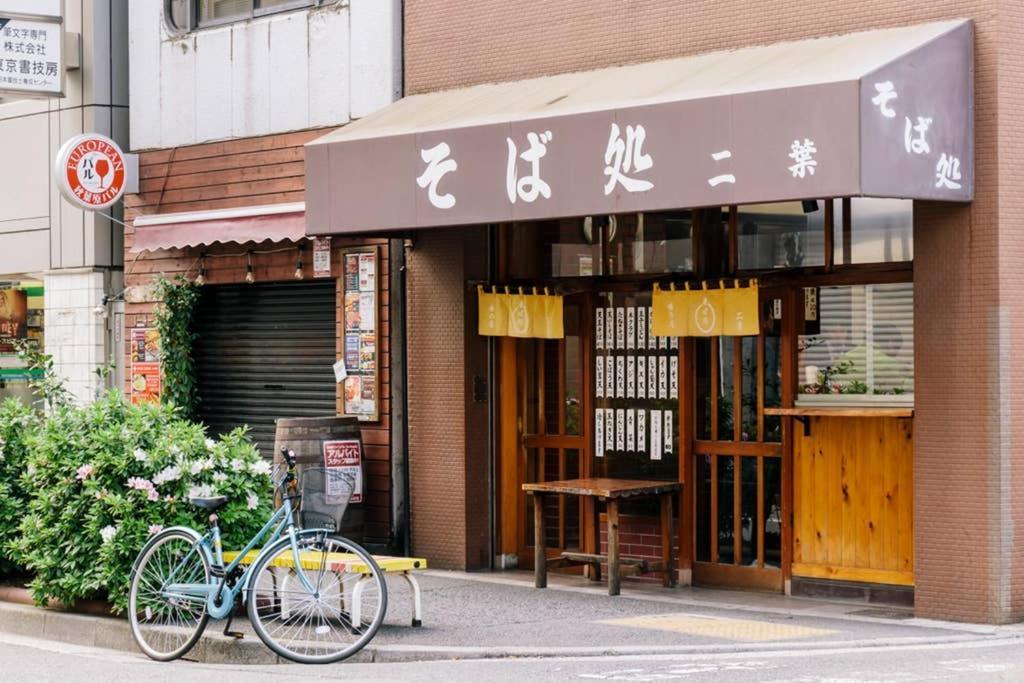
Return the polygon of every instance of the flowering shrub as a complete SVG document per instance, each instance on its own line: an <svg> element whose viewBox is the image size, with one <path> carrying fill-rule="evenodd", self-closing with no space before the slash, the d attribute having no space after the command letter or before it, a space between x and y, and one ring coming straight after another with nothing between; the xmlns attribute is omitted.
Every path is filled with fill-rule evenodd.
<svg viewBox="0 0 1024 683"><path fill-rule="evenodd" d="M9 575L17 572L20 568L11 559L6 541L12 538L26 510L28 496L21 483L20 478L26 464L27 456L26 439L37 426L37 415L34 411L19 400L11 398L0 404L0 575Z"/></svg>
<svg viewBox="0 0 1024 683"><path fill-rule="evenodd" d="M20 482L31 497L11 547L14 557L35 575L29 586L34 599L41 604L54 597L67 605L85 598L106 597L118 612L126 608L132 563L147 539L167 526L186 525L202 530L207 525L207 514L186 502L189 496L226 495L230 501L219 512L226 547L239 547L261 528L270 514L270 467L240 429L215 441L207 437L203 426L181 419L173 407L155 404L131 405L118 392L111 392L87 407L58 407L28 439L30 455Z"/></svg>

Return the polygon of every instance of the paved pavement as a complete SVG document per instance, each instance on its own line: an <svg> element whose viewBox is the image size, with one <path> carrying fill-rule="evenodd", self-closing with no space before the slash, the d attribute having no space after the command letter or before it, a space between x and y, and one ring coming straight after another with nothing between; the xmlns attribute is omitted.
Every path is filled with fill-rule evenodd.
<svg viewBox="0 0 1024 683"><path fill-rule="evenodd" d="M531 576L524 572L473 574L430 571L419 574L423 589L424 627L410 628L411 604L408 587L401 581L390 582L389 617L376 638L360 657L362 661L387 662L523 657L566 657L620 655L760 655L775 652L933 645L958 646L1024 635L1022 627L974 626L914 619L908 610L867 605L791 598L779 595L687 588L669 590L627 581L622 596L610 598L603 587L573 576L552 576L547 590L533 589ZM114 649L136 654L125 620L55 613L29 607L0 604L0 633ZM190 655L203 663L252 664L276 663L276 658L253 634L239 642L218 635L224 623L212 622L204 639Z"/></svg>
<svg viewBox="0 0 1024 683"><path fill-rule="evenodd" d="M34 683L50 681L101 682L142 679L150 683L186 683L215 680L219 683L307 680L381 681L566 681L730 681L768 683L809 683L823 680L834 683L865 683L877 681L1018 681L1024 679L1024 649L1017 638L988 638L970 643L806 650L798 646L772 652L610 657L566 657L538 659L461 660L408 663L372 664L349 663L319 667L288 665L255 666L202 664L182 661L163 664L152 662L139 655L0 634L0 676L4 681Z"/></svg>

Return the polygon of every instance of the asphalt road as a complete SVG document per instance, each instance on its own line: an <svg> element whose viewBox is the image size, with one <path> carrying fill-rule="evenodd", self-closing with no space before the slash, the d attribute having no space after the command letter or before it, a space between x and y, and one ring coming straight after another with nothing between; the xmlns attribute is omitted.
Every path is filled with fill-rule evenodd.
<svg viewBox="0 0 1024 683"><path fill-rule="evenodd" d="M342 664L323 667L206 665L183 662L159 664L137 655L0 634L0 680L13 682L68 681L131 681L187 683L193 681L235 682L309 680L380 681L490 681L521 680L540 681L755 681L759 683L831 681L836 683L930 681L1024 680L1024 640L1017 638L994 638L958 644L803 650L797 647L790 650L756 653L627 657L568 657L544 659L471 660L393 664Z"/></svg>

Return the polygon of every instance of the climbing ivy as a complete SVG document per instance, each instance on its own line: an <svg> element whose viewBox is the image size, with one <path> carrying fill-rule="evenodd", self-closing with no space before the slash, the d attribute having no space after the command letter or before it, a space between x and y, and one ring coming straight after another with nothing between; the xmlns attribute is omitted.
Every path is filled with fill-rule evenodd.
<svg viewBox="0 0 1024 683"><path fill-rule="evenodd" d="M193 346L197 336L193 329L194 312L199 295L198 287L191 281L179 275L172 280L160 276L156 284L156 295L161 302L155 313L155 323L159 336L162 378L161 401L178 407L185 418L194 418L198 404L198 398Z"/></svg>

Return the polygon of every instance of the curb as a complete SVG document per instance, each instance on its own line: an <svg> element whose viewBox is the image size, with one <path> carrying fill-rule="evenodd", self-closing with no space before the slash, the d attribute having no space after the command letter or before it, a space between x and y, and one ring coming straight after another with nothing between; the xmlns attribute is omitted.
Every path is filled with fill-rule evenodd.
<svg viewBox="0 0 1024 683"><path fill-rule="evenodd" d="M424 661L528 658L688 655L767 652L792 650L796 643L789 642L674 646L547 647L543 646L454 646L370 645L348 661L368 663L404 663ZM111 616L94 616L55 611L17 604L0 603L0 633L128 652L143 657L133 640L127 620ZM292 663L273 654L255 635L239 640L221 635L217 630L218 622L212 622L201 639L185 659L208 664L259 665ZM974 634L963 634L944 637L917 637L807 642L797 644L801 649L824 650L832 648L877 648L932 644L936 645L1008 639ZM1024 635L1014 635L1011 640L1024 640Z"/></svg>

